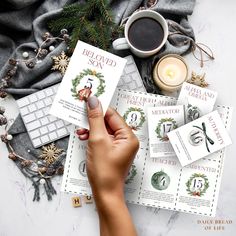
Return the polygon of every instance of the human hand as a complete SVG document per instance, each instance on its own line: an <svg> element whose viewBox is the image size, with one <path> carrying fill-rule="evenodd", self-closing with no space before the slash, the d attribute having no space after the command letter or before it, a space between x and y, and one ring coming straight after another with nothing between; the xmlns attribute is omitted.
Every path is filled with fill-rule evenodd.
<svg viewBox="0 0 236 236"><path fill-rule="evenodd" d="M138 138L134 134L131 129L125 122L121 116L112 108L108 108L104 118L101 105L99 101L96 97L90 97L88 100L88 118L90 127L90 131L83 129L76 130L80 140L84 140L88 139L87 152L87 172L90 184L94 195L98 195L115 192L119 193L123 192L123 188L126 176L132 163L139 146Z"/></svg>
<svg viewBox="0 0 236 236"><path fill-rule="evenodd" d="M122 235L137 236L136 231L125 202L123 189L126 176L132 163L139 146L138 140L130 128L116 111L110 108L107 111L104 118L101 105L99 101L96 97L89 97L87 107L90 130L89 132L85 129L80 129L76 131L81 140L88 140L86 165L88 178L91 186L99 217L100 227L100 236L118 236Z"/></svg>

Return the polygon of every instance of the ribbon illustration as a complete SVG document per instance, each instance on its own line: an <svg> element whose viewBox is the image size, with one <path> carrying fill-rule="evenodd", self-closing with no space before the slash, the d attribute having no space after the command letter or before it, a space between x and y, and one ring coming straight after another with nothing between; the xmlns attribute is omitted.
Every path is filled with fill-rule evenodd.
<svg viewBox="0 0 236 236"><path fill-rule="evenodd" d="M194 127L201 130L203 133L205 137L205 141L206 147L208 152L210 152L209 145L208 147L208 142L212 145L214 145L214 141L207 135L206 130L206 126L204 121L202 124L202 128L198 126L192 126Z"/></svg>

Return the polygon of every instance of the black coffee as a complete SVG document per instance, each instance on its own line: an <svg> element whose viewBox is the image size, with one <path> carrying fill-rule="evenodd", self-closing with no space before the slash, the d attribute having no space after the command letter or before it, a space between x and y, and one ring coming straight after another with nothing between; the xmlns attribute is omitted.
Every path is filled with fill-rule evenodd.
<svg viewBox="0 0 236 236"><path fill-rule="evenodd" d="M153 19L148 17L144 17L136 20L131 25L128 32L128 37L131 44L136 48L143 51L149 51L153 50L158 47L159 47L163 40L164 36L164 31L160 23Z"/></svg>

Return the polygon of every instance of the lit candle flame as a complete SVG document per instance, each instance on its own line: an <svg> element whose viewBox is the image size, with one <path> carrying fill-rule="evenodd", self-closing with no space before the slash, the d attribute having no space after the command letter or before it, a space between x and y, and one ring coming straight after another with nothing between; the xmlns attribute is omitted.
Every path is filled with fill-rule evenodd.
<svg viewBox="0 0 236 236"><path fill-rule="evenodd" d="M166 74L170 79L173 79L175 75L174 71L170 69L167 69Z"/></svg>

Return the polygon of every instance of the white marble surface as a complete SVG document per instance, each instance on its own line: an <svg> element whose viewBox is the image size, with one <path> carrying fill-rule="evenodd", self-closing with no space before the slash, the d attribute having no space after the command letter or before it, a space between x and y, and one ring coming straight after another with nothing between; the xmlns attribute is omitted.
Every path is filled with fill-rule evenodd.
<svg viewBox="0 0 236 236"><path fill-rule="evenodd" d="M33 188L30 181L25 178L13 163L7 157L7 152L4 145L0 142L0 236L33 236L43 235L47 236L51 235L64 236L83 235L94 236L99 235L98 221L94 205L85 205L81 208L73 208L71 204L71 195L65 194L59 192L60 178L54 180L54 185L56 185L58 192L57 196L50 202L47 202L45 193L40 202L32 202L33 192ZM207 78L211 85L210 88L218 91L219 95L218 103L236 107L236 102L235 95L236 91L234 78L236 70L235 59L236 53L235 42L236 34L235 30L236 14L236 0L208 0L202 1L198 0L193 14L190 18L190 22L194 28L197 40L208 45L213 49L216 59L214 62L208 62L202 70L199 66L199 63L190 55L186 57L190 67L199 73L206 72ZM227 154L217 210L217 214L215 218L210 218L187 214L132 205L129 206L135 224L140 236L157 236L166 235L170 236L183 235L190 235L194 236L203 235L215 235L228 236L235 235L236 229L236 186L235 182L236 176L235 168L236 162L235 156L236 150L235 140L236 140L235 124L232 124L231 134L234 144L227 149ZM218 225L211 225L211 230L205 230L211 222L205 225L199 224L199 220L203 221L212 220L232 220L232 224L224 225L224 230L213 230L213 227ZM1 105L7 106L7 113L8 117L15 117L18 113L14 100L10 100L0 101Z"/></svg>

